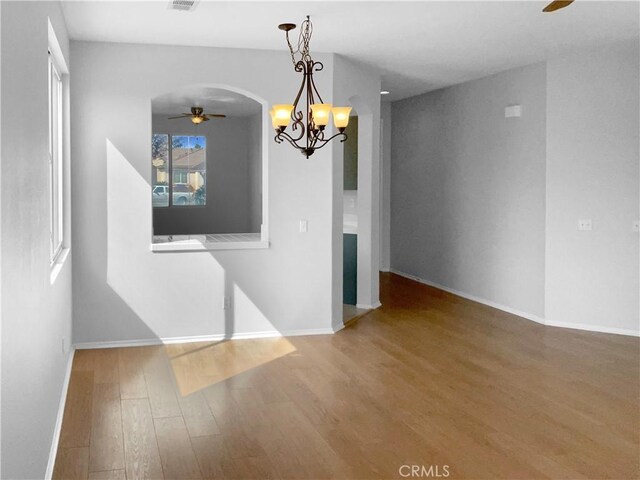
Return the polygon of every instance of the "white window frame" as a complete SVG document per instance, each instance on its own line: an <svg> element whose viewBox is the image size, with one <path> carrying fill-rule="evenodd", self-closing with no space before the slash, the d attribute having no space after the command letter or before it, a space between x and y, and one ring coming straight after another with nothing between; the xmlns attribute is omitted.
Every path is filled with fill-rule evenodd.
<svg viewBox="0 0 640 480"><path fill-rule="evenodd" d="M62 71L50 49L48 55L48 77L49 83L48 87L49 95L48 99L49 115L49 169L50 217L50 264L52 268L58 261L63 249L65 237L64 232L64 175L63 136L64 121L63 108L63 82Z"/></svg>

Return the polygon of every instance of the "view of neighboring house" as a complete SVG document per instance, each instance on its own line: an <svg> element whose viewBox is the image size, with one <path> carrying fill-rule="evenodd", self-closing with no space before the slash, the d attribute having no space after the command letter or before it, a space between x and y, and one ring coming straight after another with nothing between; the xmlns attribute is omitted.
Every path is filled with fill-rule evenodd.
<svg viewBox="0 0 640 480"><path fill-rule="evenodd" d="M206 201L206 137L170 136L163 134L154 134L152 146L152 202L154 207L164 207L169 206L169 197L171 196L173 204L180 205L204 205ZM196 142L193 147L182 145L191 143L192 139ZM167 148L170 140L173 148Z"/></svg>
<svg viewBox="0 0 640 480"><path fill-rule="evenodd" d="M194 148L179 148L173 149L172 158L173 184L187 184L195 191L205 184L206 166L205 155L206 151L205 148Z"/></svg>

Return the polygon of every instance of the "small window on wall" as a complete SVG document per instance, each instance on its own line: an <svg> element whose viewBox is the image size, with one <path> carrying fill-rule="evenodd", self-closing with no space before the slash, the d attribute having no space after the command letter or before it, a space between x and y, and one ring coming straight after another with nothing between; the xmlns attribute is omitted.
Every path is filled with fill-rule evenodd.
<svg viewBox="0 0 640 480"><path fill-rule="evenodd" d="M63 248L64 219L63 170L63 163L62 146L63 140L62 77L53 55L49 51L49 160L50 194L50 263L55 264Z"/></svg>
<svg viewBox="0 0 640 480"><path fill-rule="evenodd" d="M172 135L161 133L154 133L152 137L152 207L171 207L202 206L206 205L206 136Z"/></svg>

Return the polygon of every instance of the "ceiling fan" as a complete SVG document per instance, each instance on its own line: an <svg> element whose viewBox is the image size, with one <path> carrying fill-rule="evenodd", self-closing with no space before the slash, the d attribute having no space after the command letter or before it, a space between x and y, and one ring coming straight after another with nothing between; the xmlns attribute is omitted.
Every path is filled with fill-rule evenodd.
<svg viewBox="0 0 640 480"><path fill-rule="evenodd" d="M168 117L168 119L190 118L193 124L199 124L212 118L224 118L227 116L222 114L218 114L204 113L204 109L201 107L191 107L191 113L182 113L181 115L172 117Z"/></svg>
<svg viewBox="0 0 640 480"><path fill-rule="evenodd" d="M543 11L548 13L551 12L564 8L570 5L575 0L556 0L554 1L553 1L544 8Z"/></svg>

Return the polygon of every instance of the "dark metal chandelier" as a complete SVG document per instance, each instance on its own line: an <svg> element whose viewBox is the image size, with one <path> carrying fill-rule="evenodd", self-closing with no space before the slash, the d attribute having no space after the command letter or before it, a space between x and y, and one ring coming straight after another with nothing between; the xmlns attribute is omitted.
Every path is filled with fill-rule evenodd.
<svg viewBox="0 0 640 480"><path fill-rule="evenodd" d="M295 71L303 75L302 82L293 104L278 104L273 106L270 112L273 126L276 132L275 140L278 144L286 141L308 158L316 151L337 137L341 137L341 142L346 141L347 137L345 130L348 124L351 107L334 107L330 104L324 103L314 83L313 74L323 69L323 63L312 60L308 46L314 29L308 15L306 19L302 24L296 50L294 50L289 39L289 31L296 29L296 24L286 23L282 24L277 27L285 32L287 41ZM331 114L333 114L333 122L339 133L325 138L325 129L329 122ZM303 92L306 96L306 106L302 111L297 109ZM292 120L292 135L284 131Z"/></svg>

